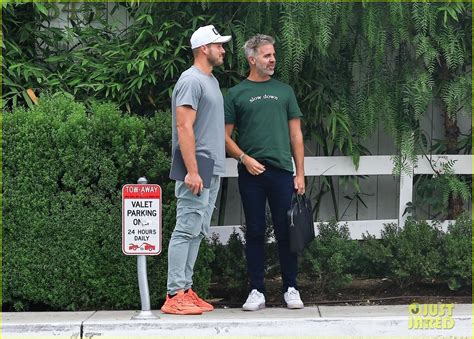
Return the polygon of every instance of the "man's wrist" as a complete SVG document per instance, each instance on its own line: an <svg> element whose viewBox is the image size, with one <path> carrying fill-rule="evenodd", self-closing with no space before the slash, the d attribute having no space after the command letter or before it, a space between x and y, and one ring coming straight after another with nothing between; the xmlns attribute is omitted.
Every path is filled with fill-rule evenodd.
<svg viewBox="0 0 474 339"><path fill-rule="evenodd" d="M238 162L242 164L243 162L243 160L246 155L244 152L240 155L239 154L238 161Z"/></svg>

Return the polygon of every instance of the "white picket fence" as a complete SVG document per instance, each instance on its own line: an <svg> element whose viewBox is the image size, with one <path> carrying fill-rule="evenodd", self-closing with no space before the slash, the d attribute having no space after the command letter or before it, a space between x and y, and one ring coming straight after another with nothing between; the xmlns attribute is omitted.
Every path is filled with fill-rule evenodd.
<svg viewBox="0 0 474 339"><path fill-rule="evenodd" d="M416 166L411 171L411 175L401 174L399 182L399 198L398 219L387 219L344 221L338 222L341 224L347 224L352 239L362 239L362 235L367 233L379 237L385 223L393 223L403 226L405 221L409 214L405 212L408 203L412 201L413 197L413 175L420 174L436 174L433 170L432 166L437 170L441 170L442 164L452 160L454 162L453 171L457 174L472 175L473 161L472 155L430 155L431 163L424 156L418 156L418 161ZM360 158L359 169L355 168L351 158L346 156L335 156L331 157L305 157L305 176L312 176L380 175L392 175L393 163L391 156L363 156ZM226 226L211 226L210 236L217 235L220 241L225 244L234 230L241 234L241 225L228 225ZM223 177L238 177L236 159L226 158L226 173ZM447 226L454 220L444 220L441 223L442 230L446 230ZM431 219L427 222L433 222ZM317 231L316 222L315 229Z"/></svg>

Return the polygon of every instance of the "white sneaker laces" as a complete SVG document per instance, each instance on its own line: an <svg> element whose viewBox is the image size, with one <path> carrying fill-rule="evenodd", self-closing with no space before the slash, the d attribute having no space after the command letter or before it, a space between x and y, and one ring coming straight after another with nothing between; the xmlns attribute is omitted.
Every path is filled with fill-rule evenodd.
<svg viewBox="0 0 474 339"><path fill-rule="evenodd" d="M289 288L287 292L289 297L294 298L298 297L299 294L297 290L293 288Z"/></svg>
<svg viewBox="0 0 474 339"><path fill-rule="evenodd" d="M260 296L258 290L252 290L247 299L247 302L249 302L253 303L259 301Z"/></svg>

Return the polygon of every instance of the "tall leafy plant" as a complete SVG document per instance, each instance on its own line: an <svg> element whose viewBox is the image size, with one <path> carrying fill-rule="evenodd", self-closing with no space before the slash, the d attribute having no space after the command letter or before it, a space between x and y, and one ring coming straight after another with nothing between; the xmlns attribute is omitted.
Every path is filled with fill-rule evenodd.
<svg viewBox="0 0 474 339"><path fill-rule="evenodd" d="M454 153L458 148L459 130L454 119L458 111L470 110L471 4L403 3L275 3L227 4L203 2L199 3L118 3L109 8L125 10L129 19L128 27L120 28L110 17L107 21L102 15L104 3L83 3L80 15L69 19L67 29L52 28L59 5L53 3L3 4L4 55L2 70L4 75L3 94L4 104L10 106L23 102L33 105L26 91L31 88L38 92L61 90L87 102L91 98L114 101L124 110L144 114L169 107L170 94L179 74L190 65L191 60L188 39L192 31L200 25L212 23L224 34L232 34L233 39L226 47L225 66L215 71L224 91L238 82L247 74L247 64L241 48L246 39L256 33L275 35L278 65L275 76L292 84L304 113L303 124L305 138L315 146L306 153L317 155L349 155L357 168L360 156L369 154L364 145L381 124L392 137L398 153L394 158L394 173L410 171L416 160L416 155L431 153L430 143L421 127L421 121L429 105L435 101L441 102L446 119L446 153ZM342 217L335 191L334 178L323 177L321 187L311 180L308 185L319 202L324 194L331 194L336 219ZM359 188L360 177L349 177L357 194L363 195ZM454 174L450 180L460 180ZM450 197L450 207L455 207Z"/></svg>
<svg viewBox="0 0 474 339"><path fill-rule="evenodd" d="M2 70L4 74L3 94L4 106L11 106L23 101L29 105L33 104L26 92L29 87L37 92L52 91L61 91L89 103L90 99L111 100L127 111L148 113L168 104L172 86L180 72L189 65L190 55L187 39L193 30L205 20L206 16L194 16L187 7L183 9L174 4L156 4L152 7L146 6L131 7L126 4L116 3L112 12L125 6L129 14L130 26L120 29L114 19L106 20L102 3L83 4L78 19L68 18L69 26L59 29L52 26L56 19L54 14L61 10L55 3L43 4L5 4L3 13L8 15L4 21L5 42Z"/></svg>

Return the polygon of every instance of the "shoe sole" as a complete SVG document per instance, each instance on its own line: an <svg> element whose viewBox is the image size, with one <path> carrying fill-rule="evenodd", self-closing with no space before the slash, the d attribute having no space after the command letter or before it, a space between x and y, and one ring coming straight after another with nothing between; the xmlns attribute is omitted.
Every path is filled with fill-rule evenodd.
<svg viewBox="0 0 474 339"><path fill-rule="evenodd" d="M191 311L178 311L174 309L161 308L161 311L166 314L181 315L201 315L202 313L202 311L201 310Z"/></svg>
<svg viewBox="0 0 474 339"><path fill-rule="evenodd" d="M265 304L259 304L257 308L251 307L242 307L242 310L245 311L257 311L261 309L264 309L265 308Z"/></svg>
<svg viewBox="0 0 474 339"><path fill-rule="evenodd" d="M214 310L214 308L210 309L211 308L205 308L197 306L201 309L202 312L210 312Z"/></svg>
<svg viewBox="0 0 474 339"><path fill-rule="evenodd" d="M193 304L203 312L210 312L214 310L214 307L210 304L206 305L206 304L199 305L198 303L195 303Z"/></svg>
<svg viewBox="0 0 474 339"><path fill-rule="evenodd" d="M293 305L288 305L287 303L287 308L290 309L303 309L304 307L304 305L303 304Z"/></svg>

